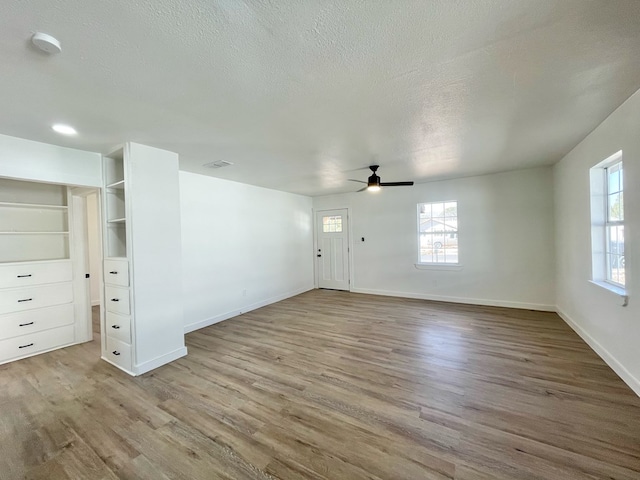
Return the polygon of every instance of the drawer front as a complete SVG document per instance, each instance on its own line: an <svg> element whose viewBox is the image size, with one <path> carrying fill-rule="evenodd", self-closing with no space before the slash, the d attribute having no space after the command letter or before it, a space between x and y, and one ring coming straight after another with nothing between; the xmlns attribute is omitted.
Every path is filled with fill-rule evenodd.
<svg viewBox="0 0 640 480"><path fill-rule="evenodd" d="M129 290L126 288L109 286L105 286L105 302L107 311L123 315L130 315Z"/></svg>
<svg viewBox="0 0 640 480"><path fill-rule="evenodd" d="M128 261L124 260L104 260L104 280L105 284L129 287L129 274Z"/></svg>
<svg viewBox="0 0 640 480"><path fill-rule="evenodd" d="M107 336L105 358L125 369L131 371L132 367L131 356L131 346L115 338Z"/></svg>
<svg viewBox="0 0 640 480"><path fill-rule="evenodd" d="M116 314L111 312L106 312L106 335L117 339L131 345L131 338L130 317Z"/></svg>
<svg viewBox="0 0 640 480"><path fill-rule="evenodd" d="M14 264L0 265L0 288L15 288L52 283L65 282L70 282L72 279L72 265L70 261L58 262L36 263L26 262L22 264Z"/></svg>
<svg viewBox="0 0 640 480"><path fill-rule="evenodd" d="M70 303L62 305L9 314L0 316L0 340L33 333L74 323L74 305Z"/></svg>
<svg viewBox="0 0 640 480"><path fill-rule="evenodd" d="M74 325L68 325L44 331L12 338L0 341L0 362L4 362L27 356L47 350L71 344L75 341Z"/></svg>
<svg viewBox="0 0 640 480"><path fill-rule="evenodd" d="M0 290L0 314L4 314L69 303L73 302L73 292L71 283L59 283L25 288L8 289Z"/></svg>

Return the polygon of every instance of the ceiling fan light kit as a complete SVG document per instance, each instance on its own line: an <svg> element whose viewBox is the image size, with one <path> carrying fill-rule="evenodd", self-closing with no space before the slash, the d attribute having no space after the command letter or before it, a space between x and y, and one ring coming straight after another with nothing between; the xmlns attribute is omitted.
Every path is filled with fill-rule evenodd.
<svg viewBox="0 0 640 480"><path fill-rule="evenodd" d="M360 192L365 190L374 192L379 191L381 187L392 186L411 186L415 183L413 181L391 182L381 182L379 177L376 172L379 167L378 165L372 165L369 167L372 172L372 175L368 177L367 183L367 187L357 191ZM365 183L358 180L349 179L349 180L361 183Z"/></svg>

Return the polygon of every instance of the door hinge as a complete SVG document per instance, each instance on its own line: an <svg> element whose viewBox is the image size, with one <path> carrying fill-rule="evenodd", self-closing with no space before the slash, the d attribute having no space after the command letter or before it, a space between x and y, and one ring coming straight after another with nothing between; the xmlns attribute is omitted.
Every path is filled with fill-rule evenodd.
<svg viewBox="0 0 640 480"><path fill-rule="evenodd" d="M86 279L90 278L90 274L88 273L86 273L85 276L85 278L88 278Z"/></svg>

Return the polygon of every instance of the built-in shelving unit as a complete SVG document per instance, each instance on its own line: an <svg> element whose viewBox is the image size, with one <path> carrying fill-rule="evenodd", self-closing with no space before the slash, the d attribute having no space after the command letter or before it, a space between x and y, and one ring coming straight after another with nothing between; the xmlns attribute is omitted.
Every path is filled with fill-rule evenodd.
<svg viewBox="0 0 640 480"><path fill-rule="evenodd" d="M106 222L105 243L105 256L108 258L120 258L127 257L126 204L125 189L124 152L122 148L104 157L104 179L105 183L104 210Z"/></svg>
<svg viewBox="0 0 640 480"><path fill-rule="evenodd" d="M69 259L69 224L66 186L45 184L4 179L0 179L0 263L45 260Z"/></svg>
<svg viewBox="0 0 640 480"><path fill-rule="evenodd" d="M73 265L70 255L69 193L66 186L6 179L0 179L0 363L9 362L76 342L73 284Z"/></svg>
<svg viewBox="0 0 640 480"><path fill-rule="evenodd" d="M184 327L182 321L180 244L180 211L177 154L133 143L126 143L119 149L103 158L103 233L104 263L103 267L104 297L102 328L102 358L130 374L138 375L187 354L184 344ZM160 211L164 228L158 228Z"/></svg>

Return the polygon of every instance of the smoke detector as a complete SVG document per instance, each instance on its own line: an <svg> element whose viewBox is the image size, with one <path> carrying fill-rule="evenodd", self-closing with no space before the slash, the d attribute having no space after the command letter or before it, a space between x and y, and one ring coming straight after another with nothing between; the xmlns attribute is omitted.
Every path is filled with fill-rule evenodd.
<svg viewBox="0 0 640 480"><path fill-rule="evenodd" d="M209 168L220 168L228 166L233 165L233 163L225 160L221 160L219 161L212 162L205 164L203 164L204 167Z"/></svg>
<svg viewBox="0 0 640 480"><path fill-rule="evenodd" d="M45 33L40 32L36 32L32 37L32 43L39 49L49 54L55 54L61 52L61 45L59 41L54 37Z"/></svg>

